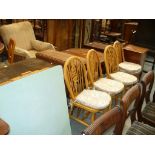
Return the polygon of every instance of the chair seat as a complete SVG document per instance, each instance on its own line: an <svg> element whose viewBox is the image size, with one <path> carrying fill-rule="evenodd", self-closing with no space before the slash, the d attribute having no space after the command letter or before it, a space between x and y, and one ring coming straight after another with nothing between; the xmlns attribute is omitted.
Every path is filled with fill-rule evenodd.
<svg viewBox="0 0 155 155"><path fill-rule="evenodd" d="M102 78L100 79L95 82L94 83L94 87L98 90L104 91L110 94L111 95L119 94L122 90L123 92L124 87L123 83L113 80L105 78Z"/></svg>
<svg viewBox="0 0 155 155"><path fill-rule="evenodd" d="M127 73L121 72L118 72L110 74L111 78L114 80L121 82L126 86L129 86L135 84L137 81L137 77L134 76Z"/></svg>
<svg viewBox="0 0 155 155"><path fill-rule="evenodd" d="M140 73L142 69L141 65L130 62L127 62L125 61L119 64L119 66L120 70L123 71L124 71L131 74L136 74Z"/></svg>
<svg viewBox="0 0 155 155"><path fill-rule="evenodd" d="M111 96L108 94L107 93L95 90L85 90L87 89L84 90L76 97L75 102L78 102L86 106L96 109L104 109L108 107L111 103Z"/></svg>
<svg viewBox="0 0 155 155"><path fill-rule="evenodd" d="M139 122L135 121L128 130L126 134L129 135L155 135L155 128L149 125Z"/></svg>
<svg viewBox="0 0 155 155"><path fill-rule="evenodd" d="M143 117L148 120L154 123L155 123L155 103L150 103L146 104L146 105L143 110L142 113Z"/></svg>

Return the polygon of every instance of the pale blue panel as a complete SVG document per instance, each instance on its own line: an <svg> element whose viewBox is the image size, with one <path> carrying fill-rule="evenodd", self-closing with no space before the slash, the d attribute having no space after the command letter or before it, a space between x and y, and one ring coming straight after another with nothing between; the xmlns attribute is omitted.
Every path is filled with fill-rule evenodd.
<svg viewBox="0 0 155 155"><path fill-rule="evenodd" d="M1 86L0 87L0 118L4 119L10 126L10 134L67 134L71 134L71 130L70 125L68 113L66 97L64 82L62 67L60 66L56 66L49 69L23 78L14 82Z"/></svg>

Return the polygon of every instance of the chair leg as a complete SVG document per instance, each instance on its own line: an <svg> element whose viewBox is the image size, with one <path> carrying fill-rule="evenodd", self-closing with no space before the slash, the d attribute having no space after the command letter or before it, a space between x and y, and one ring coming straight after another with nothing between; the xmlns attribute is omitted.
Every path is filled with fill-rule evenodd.
<svg viewBox="0 0 155 155"><path fill-rule="evenodd" d="M85 120L87 118L89 118L87 117L91 114L90 113L89 111L85 111L85 114L83 116L81 120Z"/></svg>
<svg viewBox="0 0 155 155"><path fill-rule="evenodd" d="M71 105L69 113L71 115L73 115L73 112L75 108L73 105Z"/></svg>
<svg viewBox="0 0 155 155"><path fill-rule="evenodd" d="M118 96L116 94L114 98L115 98L115 107L118 103Z"/></svg>
<svg viewBox="0 0 155 155"><path fill-rule="evenodd" d="M70 114L70 118L86 126L87 127L90 125L88 123L77 118L72 115L72 117Z"/></svg>
<svg viewBox="0 0 155 155"><path fill-rule="evenodd" d="M91 119L91 123L93 123L96 117L96 113L92 113Z"/></svg>
<svg viewBox="0 0 155 155"><path fill-rule="evenodd" d="M81 108L78 108L77 111L77 117L79 117L81 112Z"/></svg>

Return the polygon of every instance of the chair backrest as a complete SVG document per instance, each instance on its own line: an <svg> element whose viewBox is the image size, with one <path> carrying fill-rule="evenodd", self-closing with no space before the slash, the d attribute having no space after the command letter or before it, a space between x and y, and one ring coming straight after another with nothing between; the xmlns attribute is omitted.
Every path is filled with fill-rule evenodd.
<svg viewBox="0 0 155 155"><path fill-rule="evenodd" d="M71 99L73 99L74 100L77 95L85 89L89 88L88 87L88 83L87 79L86 70L84 65L80 59L79 57L74 56L69 58L68 58L64 65L64 74L65 82L69 92Z"/></svg>
<svg viewBox="0 0 155 155"><path fill-rule="evenodd" d="M87 56L87 68L88 74L90 81L91 85L93 85L93 82L97 81L98 79L102 77L102 72L101 65L99 59L99 58L96 51L93 49L92 49L88 51Z"/></svg>
<svg viewBox="0 0 155 155"><path fill-rule="evenodd" d="M15 43L13 39L10 39L8 46L8 61L11 65L13 63L14 59L14 55Z"/></svg>
<svg viewBox="0 0 155 155"><path fill-rule="evenodd" d="M154 79L154 73L153 71L149 71L149 72L145 74L141 81L141 82L143 86L143 93L144 91L143 95L143 99L140 103L137 110L138 120L139 121L141 122L143 119L142 113L142 109L144 101L145 98L146 103L151 102L150 97L151 92L153 87ZM153 102L155 102L155 91L153 97Z"/></svg>
<svg viewBox="0 0 155 155"><path fill-rule="evenodd" d="M15 23L7 25L4 25L0 27L0 34L2 38L5 45L5 46L9 46L8 45L11 38L16 42L16 46L20 48L22 48L26 50L28 50L32 49L31 42L31 40L35 40L36 39L35 36L31 23L27 21L22 22L16 23Z"/></svg>
<svg viewBox="0 0 155 155"><path fill-rule="evenodd" d="M114 129L113 134L117 134L118 135L122 134L121 117L122 119L122 109L119 107L117 106L115 107L109 111L104 114L103 114L98 118L88 127L82 132L82 134L89 135L101 135L103 134L109 129L115 125Z"/></svg>
<svg viewBox="0 0 155 155"><path fill-rule="evenodd" d="M144 83L146 87L146 91L145 95L146 103L150 102L151 101L150 97L153 86L154 80L154 72L152 71L148 71L150 72L146 73L142 79L142 80Z"/></svg>
<svg viewBox="0 0 155 155"><path fill-rule="evenodd" d="M142 84L143 83L138 83L132 87L126 92L121 101L121 105L123 109L123 115L122 126L124 126L124 124L127 118L130 117L132 124L136 119L136 117L137 111L141 102L143 102L144 98L144 90L145 90Z"/></svg>
<svg viewBox="0 0 155 155"><path fill-rule="evenodd" d="M116 51L113 46L109 45L107 46L106 47L104 51L104 58L106 69L106 73L108 78L110 78L110 74L118 71L119 67L118 69L118 61Z"/></svg>
<svg viewBox="0 0 155 155"><path fill-rule="evenodd" d="M122 45L119 41L115 41L113 45L114 49L115 48L118 60L118 63L120 63L124 61L124 55Z"/></svg>

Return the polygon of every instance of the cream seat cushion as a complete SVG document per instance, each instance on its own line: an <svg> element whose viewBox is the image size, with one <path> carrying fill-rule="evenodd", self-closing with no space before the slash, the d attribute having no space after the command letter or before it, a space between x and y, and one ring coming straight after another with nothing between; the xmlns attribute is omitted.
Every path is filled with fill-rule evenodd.
<svg viewBox="0 0 155 155"><path fill-rule="evenodd" d="M125 72L133 74L140 73L142 69L141 65L130 62L127 62L125 61L119 64L119 67L122 71L126 71Z"/></svg>
<svg viewBox="0 0 155 155"><path fill-rule="evenodd" d="M108 94L107 93L95 90L85 90L87 89L84 90L76 97L75 102L78 102L86 106L96 109L104 109L110 105L111 103L111 96Z"/></svg>
<svg viewBox="0 0 155 155"><path fill-rule="evenodd" d="M111 78L120 82L121 82L126 86L132 85L136 83L137 81L137 77L133 75L128 74L128 73L121 72L118 72L110 74Z"/></svg>
<svg viewBox="0 0 155 155"><path fill-rule="evenodd" d="M94 87L98 90L104 91L110 94L111 95L119 94L124 88L124 84L120 82L110 79L104 78L102 78L100 79L95 82L94 83Z"/></svg>

